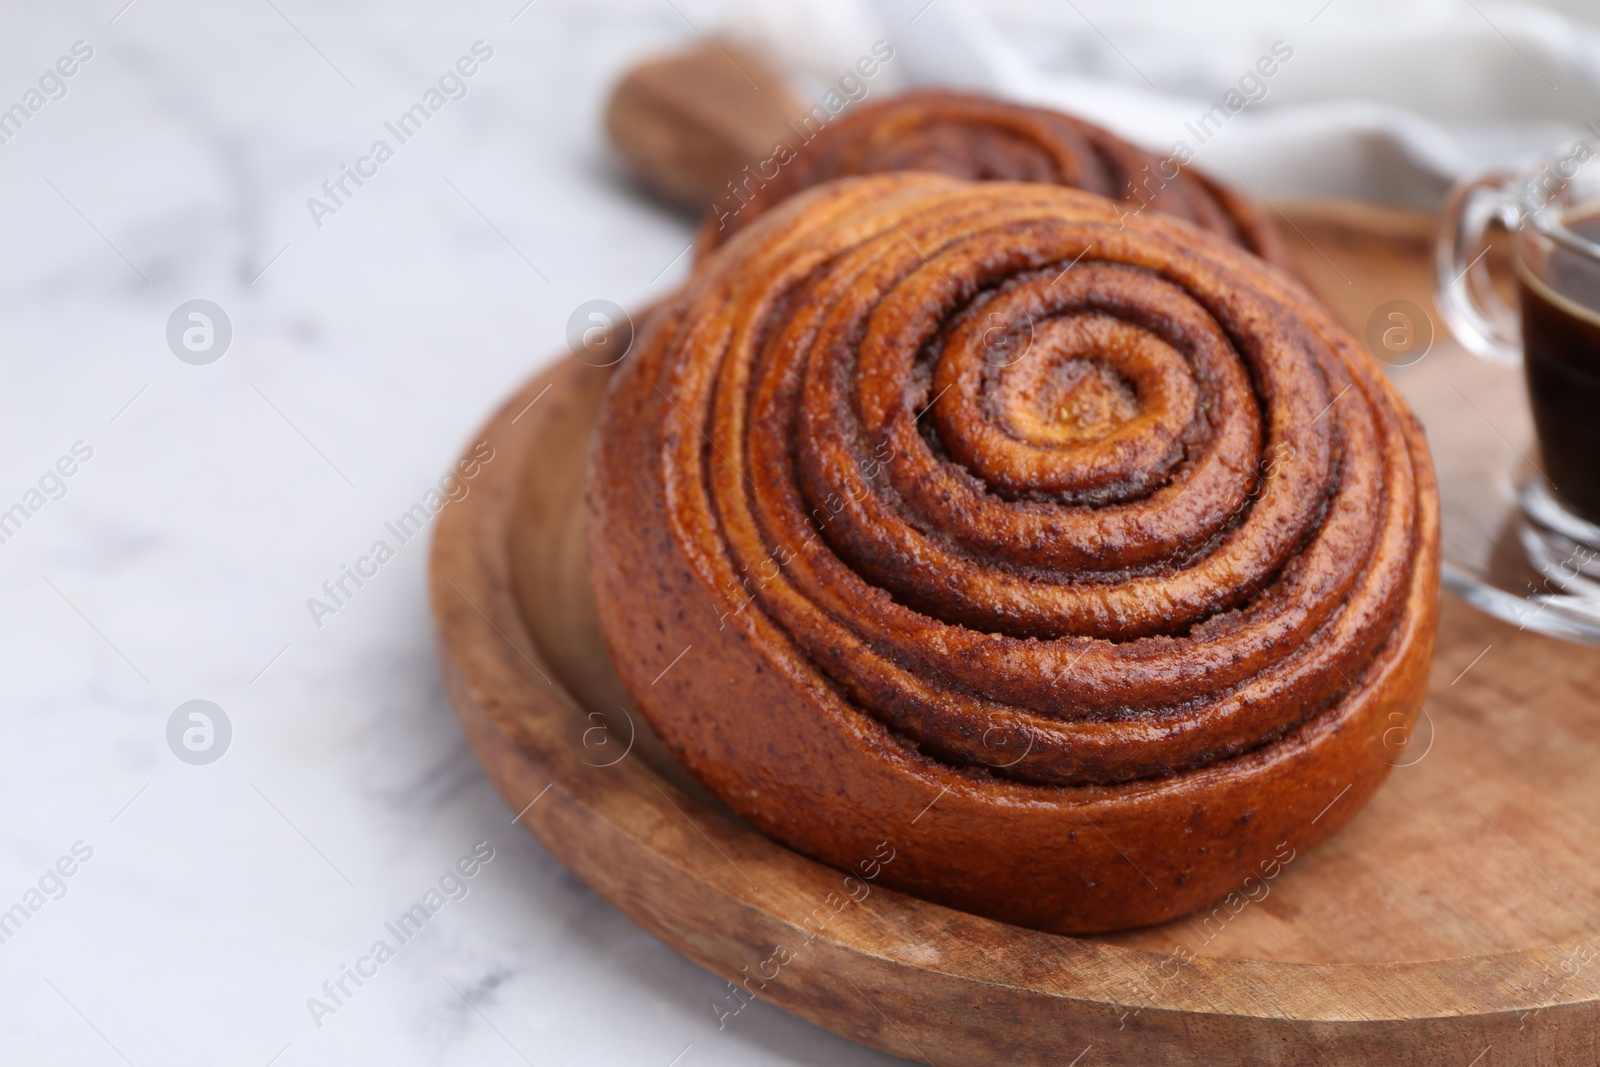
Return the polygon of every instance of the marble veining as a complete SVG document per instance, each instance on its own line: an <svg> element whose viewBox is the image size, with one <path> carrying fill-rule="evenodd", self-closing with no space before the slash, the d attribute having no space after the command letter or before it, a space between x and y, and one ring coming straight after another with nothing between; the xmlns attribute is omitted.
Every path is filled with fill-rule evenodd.
<svg viewBox="0 0 1600 1067"><path fill-rule="evenodd" d="M50 1064L822 1064L890 1061L758 1003L719 1032L711 1006L725 987L623 918L560 867L506 811L475 763L441 689L425 597L425 542L405 545L319 628L305 602L441 477L503 395L559 353L571 309L598 297L636 308L682 279L692 224L640 198L609 162L598 126L605 91L633 56L694 33L672 8L517 2L364 10L277 0L243 5L113 3L9 7L0 17L0 100L15 99L78 40L95 54L0 150L0 318L7 386L0 419L0 501L17 502L76 440L94 455L1 545L0 908L37 897L41 906L0 927L0 1062ZM493 59L318 228L305 203L479 40ZM332 1013L315 1018L306 1005L481 841L496 857ZM169 315L195 298L221 307L233 332L222 358L198 366L176 358L166 339ZM221 759L193 766L168 750L168 716L195 698L223 708L233 735ZM68 877L49 874L75 848L93 851Z"/></svg>

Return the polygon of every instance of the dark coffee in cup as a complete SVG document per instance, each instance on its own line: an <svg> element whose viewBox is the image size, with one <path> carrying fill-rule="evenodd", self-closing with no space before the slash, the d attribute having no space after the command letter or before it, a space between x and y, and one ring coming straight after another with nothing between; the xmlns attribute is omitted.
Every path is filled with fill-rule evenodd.
<svg viewBox="0 0 1600 1067"><path fill-rule="evenodd" d="M1589 522L1600 525L1600 263L1569 248L1551 248L1541 278L1518 262L1517 270L1524 363L1532 413L1542 455L1541 468L1554 487L1555 495L1569 510ZM1564 220L1566 227L1578 236L1600 244L1600 211Z"/></svg>

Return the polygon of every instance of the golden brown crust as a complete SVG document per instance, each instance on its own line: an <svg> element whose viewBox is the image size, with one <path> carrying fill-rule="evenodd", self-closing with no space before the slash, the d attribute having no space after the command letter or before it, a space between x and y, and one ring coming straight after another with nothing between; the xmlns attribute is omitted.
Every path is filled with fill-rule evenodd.
<svg viewBox="0 0 1600 1067"><path fill-rule="evenodd" d="M1129 143L1109 131L1069 115L974 94L940 90L919 90L854 108L818 131L792 124L796 137L786 150L737 180L716 201L697 235L697 253L703 257L782 200L803 189L832 179L898 170L927 170L969 180L1023 181L1062 185L1109 197L1131 211L1156 210L1189 221L1294 273L1296 265L1275 225L1254 202L1191 166L1183 166Z"/></svg>
<svg viewBox="0 0 1600 1067"><path fill-rule="evenodd" d="M1388 770L1371 729L1417 710L1436 615L1437 504L1422 433L1382 375L1305 292L1279 272L1186 224L1151 214L1125 218L1111 202L1057 186L960 181L906 172L831 183L790 199L712 257L646 327L612 387L594 443L589 484L591 570L605 633L623 682L667 744L706 785L762 830L806 853L847 868L891 841L894 885L934 900L1046 930L1087 931L1161 921L1221 896L1282 846L1303 849L1344 823Z"/></svg>

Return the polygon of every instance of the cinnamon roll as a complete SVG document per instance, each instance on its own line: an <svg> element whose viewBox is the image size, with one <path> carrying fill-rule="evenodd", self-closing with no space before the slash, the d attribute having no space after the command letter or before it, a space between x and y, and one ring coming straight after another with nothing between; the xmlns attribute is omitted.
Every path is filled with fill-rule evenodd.
<svg viewBox="0 0 1600 1067"><path fill-rule="evenodd" d="M829 864L852 869L887 841L897 858L882 870L888 884L933 901L1035 928L1077 933L1161 922L1222 896L1271 857L1315 844L1353 816L1389 770L1376 736L1417 713L1437 618L1438 520L1433 473L1420 428L1368 356L1297 283L1204 229L1056 185L965 181L905 171L828 182L775 206L707 261L647 325L612 383L592 445L587 493L591 576L610 653L628 692L674 754L734 810L776 840Z"/></svg>
<svg viewBox="0 0 1600 1067"><path fill-rule="evenodd" d="M1130 211L1154 210L1187 220L1294 273L1296 267L1280 233L1255 202L1179 160L1142 149L1097 126L1063 113L972 94L940 90L919 90L852 109L833 122L817 129L809 116L788 124L792 136L771 156L731 179L714 203L697 236L697 252L703 256L794 192L834 178L898 170L926 170L972 180L1026 181L1068 186L1111 198Z"/></svg>

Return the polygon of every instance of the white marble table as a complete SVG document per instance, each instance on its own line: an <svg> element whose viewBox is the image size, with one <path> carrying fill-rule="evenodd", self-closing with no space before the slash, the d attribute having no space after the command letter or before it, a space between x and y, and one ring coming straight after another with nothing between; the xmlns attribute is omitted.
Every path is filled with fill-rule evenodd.
<svg viewBox="0 0 1600 1067"><path fill-rule="evenodd" d="M0 513L0 910L0 1039L0 1062L35 1065L314 1064L854 1064L889 1060L758 1004L719 1031L711 1006L724 986L637 928L565 872L507 813L475 763L440 687L425 599L425 539L404 544L333 612L315 620L306 605L433 487L491 405L560 349L569 312L593 297L636 306L682 278L690 225L637 197L606 159L598 110L617 70L641 51L694 33L669 4L635 15L607 5L479 3L376 17L296 0L106 2L9 8L0 14L0 109L23 105L0 144L0 337L5 345L0 467ZM231 322L232 342L219 360L190 364L168 348L168 316L194 298L214 302ZM168 717L197 698L224 709L233 735L219 761L191 765L168 748ZM403 144L386 129L481 40L493 54ZM329 214L306 207L344 164L369 173ZM431 913L427 892L481 841L494 857L445 889ZM388 926L420 902L428 921L403 942ZM393 158L362 163L377 139L389 141ZM369 955L380 938L395 951L381 964Z"/></svg>

